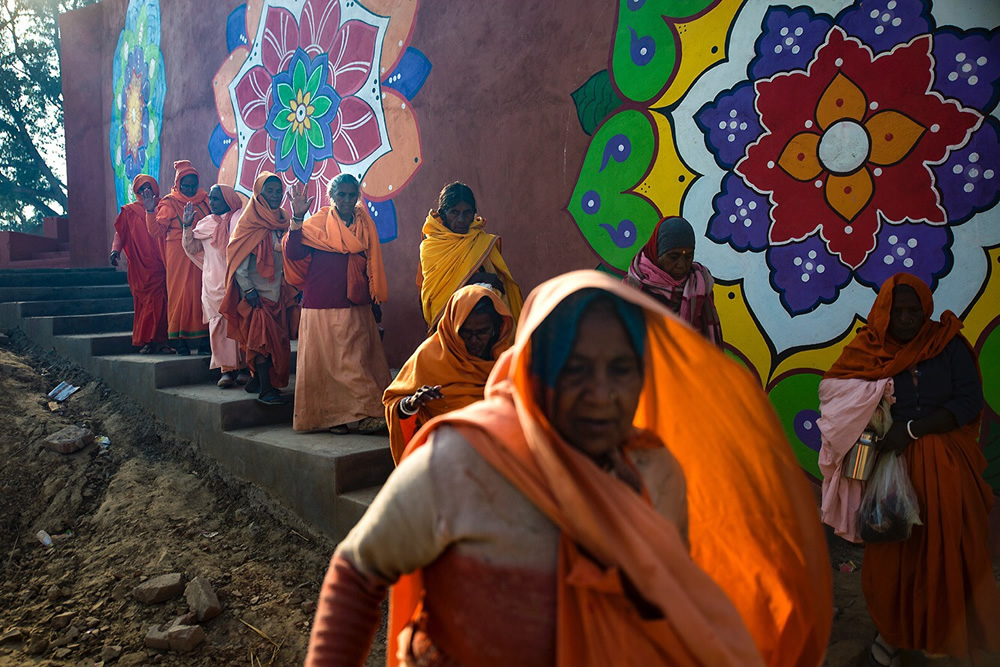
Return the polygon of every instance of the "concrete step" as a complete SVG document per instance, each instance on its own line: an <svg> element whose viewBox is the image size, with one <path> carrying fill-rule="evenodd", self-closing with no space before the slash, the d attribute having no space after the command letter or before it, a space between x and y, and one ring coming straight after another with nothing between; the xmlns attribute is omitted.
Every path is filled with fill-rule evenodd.
<svg viewBox="0 0 1000 667"><path fill-rule="evenodd" d="M239 476L263 487L301 517L330 535L343 537L358 520L393 468L387 437L358 435L335 436L326 432L316 433L296 433L287 426L262 426L229 432L204 443L210 454Z"/></svg>
<svg viewBox="0 0 1000 667"><path fill-rule="evenodd" d="M368 509L381 489L381 484L367 487L342 494L337 498L337 519L343 523L338 534L345 535L357 524Z"/></svg>
<svg viewBox="0 0 1000 667"><path fill-rule="evenodd" d="M53 251L37 252L32 255L32 259L45 260L61 259L65 258L68 259L70 253L66 250L61 249Z"/></svg>
<svg viewBox="0 0 1000 667"><path fill-rule="evenodd" d="M132 297L120 297L118 298L44 301L16 302L21 317L30 317L92 314L105 313L118 313L131 311L133 304Z"/></svg>
<svg viewBox="0 0 1000 667"><path fill-rule="evenodd" d="M108 266L100 267L70 267L66 268L52 267L41 267L33 269L25 269L0 268L0 275L31 273L46 273L50 274L57 273L94 274L112 272L117 272L116 268Z"/></svg>
<svg viewBox="0 0 1000 667"><path fill-rule="evenodd" d="M132 331L134 316L133 311L123 312L92 314L66 315L32 318L40 320L46 319L51 320L52 331L53 335L64 335Z"/></svg>
<svg viewBox="0 0 1000 667"><path fill-rule="evenodd" d="M44 269L53 270L59 270L59 267L68 266L72 260L69 252L59 253L56 257L45 259L41 259L37 258L24 260L16 260L8 262L4 270L24 271Z"/></svg>
<svg viewBox="0 0 1000 667"><path fill-rule="evenodd" d="M62 350L72 350L70 357L75 360L78 356L87 355L92 357L97 356L122 354L132 351L132 331L118 331L114 332L90 333L55 336L56 340L64 344L61 351L58 346L54 345L59 353L68 354ZM33 320L44 319L42 318L32 318L24 321L29 326Z"/></svg>
<svg viewBox="0 0 1000 667"><path fill-rule="evenodd" d="M220 369L209 369L211 356L195 355L168 355L158 354L142 355L135 353L104 356L98 360L107 364L109 369L113 367L115 373L127 373L132 376L130 381L159 389L171 387L181 387L187 385L199 385L214 386L220 376ZM297 357L297 341L291 341L291 373L295 372Z"/></svg>
<svg viewBox="0 0 1000 667"><path fill-rule="evenodd" d="M254 395L246 392L240 387L223 390L212 384L188 385L158 389L159 399L154 407L156 417L174 426L177 431L185 437L196 439L200 434L247 428L254 426L278 424L292 424L293 402L294 375L283 393L289 404L280 406L266 406L257 402Z"/></svg>
<svg viewBox="0 0 1000 667"><path fill-rule="evenodd" d="M55 272L21 272L0 274L0 287L56 287L102 285L127 285L127 277L125 272L115 271L88 272L72 271L57 271Z"/></svg>
<svg viewBox="0 0 1000 667"><path fill-rule="evenodd" d="M107 298L122 298L131 296L128 286L124 284L117 285L82 285L55 287L41 287L37 286L19 287L0 286L0 302L55 300L94 299Z"/></svg>

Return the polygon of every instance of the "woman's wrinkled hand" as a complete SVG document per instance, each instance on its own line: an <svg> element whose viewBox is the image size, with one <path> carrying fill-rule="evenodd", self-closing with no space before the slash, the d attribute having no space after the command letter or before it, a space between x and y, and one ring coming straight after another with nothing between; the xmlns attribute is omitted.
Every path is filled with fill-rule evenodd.
<svg viewBox="0 0 1000 667"><path fill-rule="evenodd" d="M303 219L308 212L316 197L306 198L306 186L299 184L292 185L289 201L291 206L293 219Z"/></svg>
<svg viewBox="0 0 1000 667"><path fill-rule="evenodd" d="M191 202L187 202L184 207L182 216L181 221L182 227L190 227L193 222L194 218L194 208Z"/></svg>
<svg viewBox="0 0 1000 667"><path fill-rule="evenodd" d="M157 196L147 188L142 191L142 197L145 210L149 213L155 211L157 203Z"/></svg>
<svg viewBox="0 0 1000 667"><path fill-rule="evenodd" d="M403 400L406 402L406 408L410 411L414 411L435 400L439 400L444 398L443 394L441 391L441 385L430 386L424 385L417 390L414 394Z"/></svg>

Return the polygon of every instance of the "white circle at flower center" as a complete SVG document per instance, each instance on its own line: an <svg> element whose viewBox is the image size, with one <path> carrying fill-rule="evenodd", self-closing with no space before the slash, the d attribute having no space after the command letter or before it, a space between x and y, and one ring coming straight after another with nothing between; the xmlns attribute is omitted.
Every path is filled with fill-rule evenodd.
<svg viewBox="0 0 1000 667"><path fill-rule="evenodd" d="M305 120L306 116L306 106L303 104L299 104L296 109L295 113L297 122L301 123Z"/></svg>
<svg viewBox="0 0 1000 667"><path fill-rule="evenodd" d="M818 156L823 167L835 174L848 174L857 171L868 159L871 147L869 135L863 126L854 120L847 119L836 122L823 133L819 143Z"/></svg>

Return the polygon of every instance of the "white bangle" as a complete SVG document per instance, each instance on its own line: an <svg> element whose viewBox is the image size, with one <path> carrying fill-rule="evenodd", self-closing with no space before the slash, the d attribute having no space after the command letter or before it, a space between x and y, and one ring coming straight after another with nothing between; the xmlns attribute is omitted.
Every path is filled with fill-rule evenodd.
<svg viewBox="0 0 1000 667"><path fill-rule="evenodd" d="M406 397L400 401L399 408L402 413L407 416L412 416L416 415L419 410L419 408L412 409L412 411L406 407L406 400L410 397Z"/></svg>
<svg viewBox="0 0 1000 667"><path fill-rule="evenodd" d="M911 426L914 420L910 419L906 424L906 430L909 437L914 441L918 439L913 433L911 429Z"/></svg>

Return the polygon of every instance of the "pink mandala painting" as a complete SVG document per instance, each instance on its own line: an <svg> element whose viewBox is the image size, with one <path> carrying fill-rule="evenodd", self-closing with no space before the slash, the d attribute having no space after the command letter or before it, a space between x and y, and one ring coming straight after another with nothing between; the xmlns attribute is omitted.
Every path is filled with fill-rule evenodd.
<svg viewBox="0 0 1000 667"><path fill-rule="evenodd" d="M363 196L384 242L396 237L396 222L392 196L407 184L422 163L419 132L411 102L432 69L425 55L409 45L418 3L395 0L371 0L361 3L319 0L256 0L240 6L228 18L226 33L230 53L213 80L219 123L209 140L209 151L220 170L219 177L245 195L251 194L254 181L262 171L275 171L288 186L304 183L316 209L325 204L330 180L344 171L361 180Z"/></svg>

